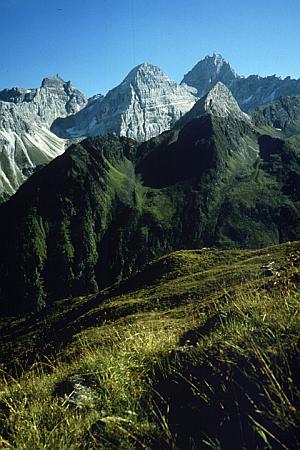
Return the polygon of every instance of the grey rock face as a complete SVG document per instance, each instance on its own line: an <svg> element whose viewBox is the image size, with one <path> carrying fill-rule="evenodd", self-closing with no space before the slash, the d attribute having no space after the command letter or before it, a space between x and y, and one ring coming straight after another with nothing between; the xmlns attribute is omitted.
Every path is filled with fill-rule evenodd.
<svg viewBox="0 0 300 450"><path fill-rule="evenodd" d="M60 137L67 138L83 136L94 136L112 131L120 135L143 141L158 135L164 131L170 129L174 123L194 105L195 97L189 90L168 78L158 67L145 63L133 69L127 76L120 85L108 92L106 96L89 104L77 114L62 120L57 120L50 129Z"/></svg>
<svg viewBox="0 0 300 450"><path fill-rule="evenodd" d="M17 104L21 115L36 123L50 128L54 120L58 117L64 117L77 112L87 104L87 98L79 91L73 87L71 83L63 80L58 76L43 79L40 89L29 89L17 88L7 89L0 91L0 101Z"/></svg>
<svg viewBox="0 0 300 450"><path fill-rule="evenodd" d="M32 89L27 89L14 87L14 88L9 89L5 89L1 91L0 92L0 101L11 102L15 103L28 102L32 100L34 98L36 90Z"/></svg>
<svg viewBox="0 0 300 450"><path fill-rule="evenodd" d="M94 391L90 385L91 384L83 375L79 374L74 374L67 379L60 382L56 384L53 394L54 397L60 397L64 400L63 403L64 406L75 408L87 408L92 407L96 399L96 395Z"/></svg>
<svg viewBox="0 0 300 450"><path fill-rule="evenodd" d="M65 150L66 142L53 134L45 126L37 125L33 120L30 120L30 113L17 104L12 103L0 102L0 201L13 194L18 188L38 166L46 164Z"/></svg>
<svg viewBox="0 0 300 450"><path fill-rule="evenodd" d="M237 76L236 74L229 64L225 61L221 55L215 53L211 56L207 56L202 60L195 65L193 69L186 74L183 79L181 84L185 84L189 86L193 87L197 90L197 94L198 98L202 97L216 84L220 81L228 87L231 83Z"/></svg>
<svg viewBox="0 0 300 450"><path fill-rule="evenodd" d="M208 93L199 100L197 102L192 109L188 112L177 122L177 126L182 126L194 119L206 114L211 114L215 116L224 118L229 117L249 123L251 123L251 119L246 113L242 112L237 102L228 88L222 83L218 82Z"/></svg>
<svg viewBox="0 0 300 450"><path fill-rule="evenodd" d="M44 79L40 88L36 89L28 89L16 88L1 90L0 95L0 201L13 194L36 168L49 162L65 150L67 142L59 138L49 131L50 126L57 117L63 117L76 112L86 105L87 101L86 97L73 87L70 82L66 82L57 76Z"/></svg>
<svg viewBox="0 0 300 450"><path fill-rule="evenodd" d="M41 89L42 91L42 88L46 89L46 95L50 98L57 98L59 105L60 110L58 115L51 121L51 125L53 121L58 117L65 117L71 114L74 114L82 109L87 103L87 98L79 91L73 87L70 81L66 82L61 78L57 74L57 76L43 79Z"/></svg>
<svg viewBox="0 0 300 450"><path fill-rule="evenodd" d="M197 89L197 94L199 98L206 94L212 87L220 81L229 88L243 110L248 111L266 103L271 102L283 96L300 94L300 79L296 80L289 77L282 79L276 76L261 77L257 75L251 75L247 77L238 76L228 63L224 59L221 55L214 54L197 63L191 71L184 76L182 83L193 87Z"/></svg>

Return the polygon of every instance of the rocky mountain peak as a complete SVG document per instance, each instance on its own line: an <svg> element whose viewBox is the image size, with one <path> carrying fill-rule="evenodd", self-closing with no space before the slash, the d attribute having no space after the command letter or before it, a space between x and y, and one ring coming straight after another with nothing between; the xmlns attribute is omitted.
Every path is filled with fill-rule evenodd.
<svg viewBox="0 0 300 450"><path fill-rule="evenodd" d="M136 87L154 85L158 85L166 83L178 85L172 80L158 67L149 63L145 62L132 69L121 84L121 86L127 85L131 84Z"/></svg>
<svg viewBox="0 0 300 450"><path fill-rule="evenodd" d="M63 87L66 83L66 81L61 78L57 73L55 76L51 77L47 77L42 80L41 87L56 88L63 88Z"/></svg>
<svg viewBox="0 0 300 450"><path fill-rule="evenodd" d="M246 114L242 112L237 102L233 96L231 92L222 82L218 82L208 93L208 94L199 101L199 107L203 108L203 112L210 113L216 116L223 117L234 116L248 120L250 120Z"/></svg>
<svg viewBox="0 0 300 450"><path fill-rule="evenodd" d="M129 137L140 141L144 141L158 135L164 131L170 129L179 118L192 108L195 102L195 97L189 90L172 80L158 67L148 63L144 63L132 69L122 82L116 87L108 92L106 96L98 101L93 102L92 108L88 106L72 117L57 121L53 124L52 131L59 136L64 138L86 136L103 135L112 130L119 135Z"/></svg>
<svg viewBox="0 0 300 450"><path fill-rule="evenodd" d="M199 100L197 102L191 110L178 122L177 126L182 126L193 119L208 114L219 117L226 118L230 117L239 120L250 123L251 119L246 113L242 112L237 102L228 88L222 83L218 82L208 93Z"/></svg>
<svg viewBox="0 0 300 450"><path fill-rule="evenodd" d="M159 67L147 62L145 62L143 63L138 65L131 70L125 78L125 80L129 79L136 76L136 75L143 74L147 75L152 74L163 74L163 72Z"/></svg>
<svg viewBox="0 0 300 450"><path fill-rule="evenodd" d="M70 84L57 75L44 79L40 88L31 89L17 88L5 89L0 92L0 202L8 196L14 193L18 188L36 168L46 164L64 151L67 143L59 138L49 131L53 121L59 117L64 117L77 112L87 104L87 98Z"/></svg>
<svg viewBox="0 0 300 450"><path fill-rule="evenodd" d="M250 75L247 77L237 75L230 65L220 54L215 53L206 57L200 61L184 76L181 85L187 85L196 89L198 98L204 96L214 85L220 81L228 87L237 101L242 110L246 112L264 104L269 103L283 96L300 95L300 79L296 80L289 77L283 79L275 75L263 77L256 75Z"/></svg>
<svg viewBox="0 0 300 450"><path fill-rule="evenodd" d="M219 69L225 64L228 64L221 54L217 53L214 52L212 55L207 55L204 59L205 63L208 64L217 66L218 70Z"/></svg>
<svg viewBox="0 0 300 450"><path fill-rule="evenodd" d="M214 85L220 81L228 85L236 78L236 74L227 61L221 55L217 53L213 53L213 55L208 55L202 60L197 63L192 70L187 73L184 77L181 84L186 84L194 87L197 89L199 98L203 97Z"/></svg>

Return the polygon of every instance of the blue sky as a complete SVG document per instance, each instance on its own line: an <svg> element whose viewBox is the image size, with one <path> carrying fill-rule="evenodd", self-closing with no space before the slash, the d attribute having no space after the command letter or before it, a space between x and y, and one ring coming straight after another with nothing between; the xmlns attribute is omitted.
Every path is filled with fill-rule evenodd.
<svg viewBox="0 0 300 450"><path fill-rule="evenodd" d="M145 61L156 64L177 82L203 57L215 51L222 54L240 75L255 73L262 75L275 74L300 78L300 0L292 0L140 0L0 0L0 88L16 86L38 87L43 77L59 73L64 79L69 80L87 95L105 92L119 83L133 67Z"/></svg>

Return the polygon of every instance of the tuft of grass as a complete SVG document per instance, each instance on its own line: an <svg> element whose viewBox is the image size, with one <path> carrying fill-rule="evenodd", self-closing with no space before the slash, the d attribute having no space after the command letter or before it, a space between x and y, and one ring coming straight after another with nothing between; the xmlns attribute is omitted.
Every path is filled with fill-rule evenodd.
<svg viewBox="0 0 300 450"><path fill-rule="evenodd" d="M160 435L160 426L150 419L152 415L149 396L154 372L161 359L166 357L173 349L186 325L182 317L165 320L155 314L141 314L131 318L129 323L122 320L116 324L106 325L98 329L90 329L78 334L55 363L37 364L28 372L24 372L21 378L17 379L8 378L6 374L2 372L3 387L0 401L3 406L3 413L1 419L2 429L6 430L2 438L2 445L6 444L8 448L30 448L34 449L45 448L81 448L85 435L88 440L87 448L98 448L99 440L109 448L131 448L137 446L149 448L150 442ZM73 393L63 395L60 399L53 395L56 386L64 380L70 379L74 374L79 375L92 389L94 397L88 404L80 405L74 409L69 401ZM98 433L95 424L102 429L101 436L95 437Z"/></svg>
<svg viewBox="0 0 300 450"><path fill-rule="evenodd" d="M171 411L168 420L175 437L181 429L181 433L175 440L179 448L190 448L192 438L195 448L249 448L253 447L290 449L299 447L299 424L300 386L298 377L299 363L300 297L299 292L295 292L271 294L266 292L252 290L247 293L239 292L227 296L225 304L216 303L204 325L188 332L181 339L182 349L176 350L168 360L166 365L173 367L172 371L161 371L158 376L157 389ZM234 436L234 447L232 442Z"/></svg>
<svg viewBox="0 0 300 450"><path fill-rule="evenodd" d="M300 362L299 341L300 320L299 315L299 242L252 251L207 249L176 252L150 263L132 278L99 294L58 302L48 311L6 324L0 349L3 363L0 375L0 447L6 449L103 449L161 448L200 449L269 448L292 449L298 447L300 390L298 375Z"/></svg>

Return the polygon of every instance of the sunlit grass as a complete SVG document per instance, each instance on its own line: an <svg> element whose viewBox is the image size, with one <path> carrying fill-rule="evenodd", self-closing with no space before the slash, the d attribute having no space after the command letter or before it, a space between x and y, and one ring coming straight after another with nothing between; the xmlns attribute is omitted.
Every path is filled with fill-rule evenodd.
<svg viewBox="0 0 300 450"><path fill-rule="evenodd" d="M300 305L297 281L299 272L297 247L288 252L270 256L271 250L248 253L249 261L238 251L227 254L233 258L225 269L226 253L220 252L219 272L216 266L218 251L211 250L211 260L208 252L177 252L156 262L164 268L166 260L171 269L162 276L158 269L158 281L150 277L156 266L146 269L149 285L134 281L133 288L96 304L93 297L78 299L68 312L73 315L72 327L77 330L55 355L37 360L32 366L13 376L2 368L0 387L0 449L83 449L102 448L106 449L159 448L229 448L223 429L232 427L246 449L253 443L260 448L292 448L291 443L296 446L299 427L299 383L296 378L299 358ZM63 317L68 302L62 302L48 318L43 318L40 327L53 326ZM76 397L76 389L58 393L58 388L63 382L78 379L86 397ZM190 429L188 437L181 432L186 417L188 428L196 416L199 426ZM276 259L276 270L264 278L263 274L269 262ZM212 415L215 422L210 429L200 419ZM35 336L36 325L32 326L27 343ZM215 276L223 269L223 283ZM85 323L86 317L93 317L91 321ZM20 340L20 350L25 347ZM244 434L240 432L241 422Z"/></svg>

